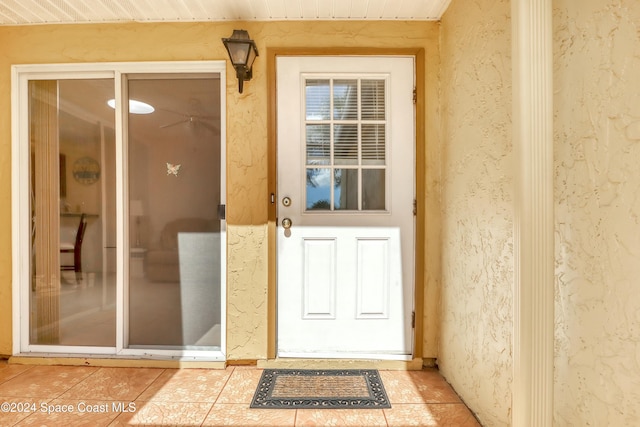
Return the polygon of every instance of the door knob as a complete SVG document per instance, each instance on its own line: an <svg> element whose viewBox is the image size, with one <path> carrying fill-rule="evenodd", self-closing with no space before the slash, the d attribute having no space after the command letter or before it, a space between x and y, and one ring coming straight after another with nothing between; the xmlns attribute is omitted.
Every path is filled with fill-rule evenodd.
<svg viewBox="0 0 640 427"><path fill-rule="evenodd" d="M285 229L289 229L292 225L292 221L288 218L284 218L282 221L282 227Z"/></svg>

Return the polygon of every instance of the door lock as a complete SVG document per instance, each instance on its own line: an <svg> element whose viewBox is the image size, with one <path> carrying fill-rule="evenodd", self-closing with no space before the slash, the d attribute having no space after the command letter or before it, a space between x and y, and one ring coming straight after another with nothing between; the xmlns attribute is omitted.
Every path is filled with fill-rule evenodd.
<svg viewBox="0 0 640 427"><path fill-rule="evenodd" d="M291 204L291 199L289 197L285 197L282 199L282 203L285 207L289 207Z"/></svg>

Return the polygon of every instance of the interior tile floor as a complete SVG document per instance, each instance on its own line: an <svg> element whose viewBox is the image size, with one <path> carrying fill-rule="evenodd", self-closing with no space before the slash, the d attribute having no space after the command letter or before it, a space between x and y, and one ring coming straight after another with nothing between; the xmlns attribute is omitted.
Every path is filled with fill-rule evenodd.
<svg viewBox="0 0 640 427"><path fill-rule="evenodd" d="M278 427L299 426L454 426L459 427L480 426L472 414L438 372L432 368L419 371L379 371L393 408L360 410L250 409L249 406L262 371L254 367L228 367L223 370L91 367L79 366L36 366L14 365L0 360L0 426L127 426L131 425L174 426L268 426Z"/></svg>

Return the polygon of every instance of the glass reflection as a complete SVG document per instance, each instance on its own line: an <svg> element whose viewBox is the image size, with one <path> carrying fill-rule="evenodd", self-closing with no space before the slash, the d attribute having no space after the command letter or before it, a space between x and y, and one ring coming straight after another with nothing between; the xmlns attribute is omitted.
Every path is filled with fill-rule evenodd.
<svg viewBox="0 0 640 427"><path fill-rule="evenodd" d="M386 196L385 191L385 169L362 169L362 176L363 183L362 188L362 210L385 210L385 200Z"/></svg>
<svg viewBox="0 0 640 427"><path fill-rule="evenodd" d="M335 169L335 186L334 190L335 210L358 210L358 169Z"/></svg>
<svg viewBox="0 0 640 427"><path fill-rule="evenodd" d="M29 83L29 115L31 150L32 274L30 298L30 343L42 345L87 346L114 347L116 338L115 281L115 245L115 117L113 110L96 105L95 101L114 97L114 83L112 79L81 80L33 81Z"/></svg>
<svg viewBox="0 0 640 427"><path fill-rule="evenodd" d="M333 99L334 105L334 120L357 120L357 80L334 80L334 95Z"/></svg>
<svg viewBox="0 0 640 427"><path fill-rule="evenodd" d="M311 210L331 210L331 168L307 168L306 173L306 209Z"/></svg>
<svg viewBox="0 0 640 427"><path fill-rule="evenodd" d="M322 80L310 79L306 81L305 92L306 120L330 120L330 87L329 80Z"/></svg>
<svg viewBox="0 0 640 427"><path fill-rule="evenodd" d="M349 124L347 125L334 125L334 138L335 142L334 151L334 160L336 165L353 165L358 163L358 124Z"/></svg>
<svg viewBox="0 0 640 427"><path fill-rule="evenodd" d="M331 143L330 138L330 125L326 124L306 124L306 142L307 164L310 165L325 165L330 163L330 147Z"/></svg>
<svg viewBox="0 0 640 427"><path fill-rule="evenodd" d="M156 112L148 116L129 114L128 212L129 228L128 346L132 348L156 348L217 350L221 344L221 222L217 212L220 201L220 98L219 79L216 74L182 76L178 74L161 78L138 78L127 81L130 97L148 102L156 107ZM151 115L157 121L149 125Z"/></svg>

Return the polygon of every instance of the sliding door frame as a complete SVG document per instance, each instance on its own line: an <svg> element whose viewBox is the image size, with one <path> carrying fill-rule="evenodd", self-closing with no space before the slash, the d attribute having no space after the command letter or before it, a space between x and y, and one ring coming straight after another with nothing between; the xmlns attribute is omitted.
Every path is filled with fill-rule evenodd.
<svg viewBox="0 0 640 427"><path fill-rule="evenodd" d="M220 74L220 204L226 204L226 61L180 61L172 62L47 64L12 65L12 257L12 291L13 331L12 350L13 355L54 355L61 357L77 355L85 357L89 354L101 357L138 357L183 360L225 361L226 355L226 220L221 221L221 344L220 351L180 349L127 349L128 324L126 316L128 292L126 286L129 268L129 237L128 205L127 156L128 150L126 128L128 111L122 107L126 94L125 77L131 74ZM114 347L45 345L30 344L30 292L31 267L30 161L28 81L37 80L60 80L65 79L113 79L116 103L115 123L116 227L116 339Z"/></svg>

